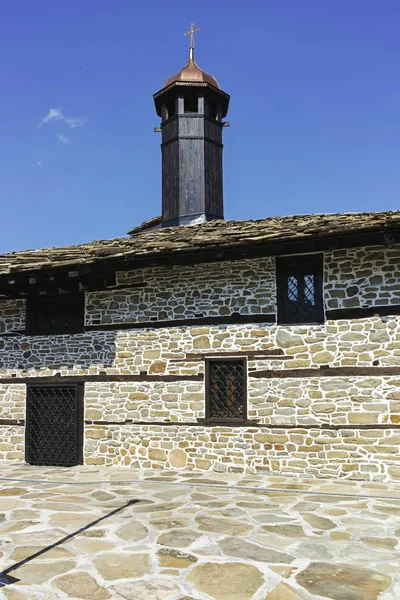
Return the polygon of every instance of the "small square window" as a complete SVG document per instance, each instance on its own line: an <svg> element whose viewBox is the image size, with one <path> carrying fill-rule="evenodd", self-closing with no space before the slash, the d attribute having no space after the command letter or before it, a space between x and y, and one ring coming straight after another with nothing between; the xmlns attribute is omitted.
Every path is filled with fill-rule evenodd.
<svg viewBox="0 0 400 600"><path fill-rule="evenodd" d="M247 418L247 404L246 400L247 374L246 361L242 359L226 360L210 360L206 361L206 420L215 421L245 421Z"/></svg>
<svg viewBox="0 0 400 600"><path fill-rule="evenodd" d="M187 113L198 113L198 97L195 95L191 94L187 94L184 98L184 112Z"/></svg>
<svg viewBox="0 0 400 600"><path fill-rule="evenodd" d="M323 254L289 257L280 257L276 259L276 269L278 312L278 323L285 324L323 323L324 319L322 286L323 280Z"/></svg>
<svg viewBox="0 0 400 600"><path fill-rule="evenodd" d="M27 303L27 331L28 335L38 335L71 333L79 333L84 331L84 294L77 294L75 295L63 295L52 297L42 297L28 298Z"/></svg>

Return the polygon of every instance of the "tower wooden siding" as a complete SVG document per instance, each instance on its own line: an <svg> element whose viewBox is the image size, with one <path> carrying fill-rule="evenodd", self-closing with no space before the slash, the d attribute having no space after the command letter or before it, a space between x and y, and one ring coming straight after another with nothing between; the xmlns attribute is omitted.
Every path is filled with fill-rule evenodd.
<svg viewBox="0 0 400 600"><path fill-rule="evenodd" d="M177 99L178 114L162 122L162 219L164 225L176 225L224 217L223 203L222 136L223 124L216 119L205 115L205 106L202 88L192 89L197 96L198 112L185 112L184 106L185 100L184 95L180 94Z"/></svg>

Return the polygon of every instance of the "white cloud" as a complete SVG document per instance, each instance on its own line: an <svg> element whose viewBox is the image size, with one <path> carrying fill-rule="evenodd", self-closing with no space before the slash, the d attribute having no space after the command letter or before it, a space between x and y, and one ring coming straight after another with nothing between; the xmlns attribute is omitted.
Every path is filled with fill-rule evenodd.
<svg viewBox="0 0 400 600"><path fill-rule="evenodd" d="M63 134L59 134L58 137L58 143L69 144L72 142L71 138Z"/></svg>
<svg viewBox="0 0 400 600"><path fill-rule="evenodd" d="M75 117L67 117L69 118L64 118L64 120L71 128L75 128L83 126L86 122L87 121L83 118Z"/></svg>
<svg viewBox="0 0 400 600"><path fill-rule="evenodd" d="M64 116L62 112L61 108L50 108L49 112L47 114L41 121L39 124L39 127L53 120L58 121L64 120Z"/></svg>
<svg viewBox="0 0 400 600"><path fill-rule="evenodd" d="M43 166L43 164L41 160L38 159L35 161L37 166L40 168L44 167Z"/></svg>
<svg viewBox="0 0 400 600"><path fill-rule="evenodd" d="M85 118L77 117L66 117L62 110L60 106L56 108L50 108L47 114L39 123L39 127L52 121L63 121L71 128L75 128L83 126L86 122Z"/></svg>

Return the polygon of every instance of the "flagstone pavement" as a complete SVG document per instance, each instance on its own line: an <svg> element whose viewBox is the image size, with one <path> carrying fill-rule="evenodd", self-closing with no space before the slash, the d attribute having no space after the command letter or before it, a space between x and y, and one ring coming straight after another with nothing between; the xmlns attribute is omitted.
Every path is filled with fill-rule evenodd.
<svg viewBox="0 0 400 600"><path fill-rule="evenodd" d="M69 469L3 464L0 469L0 600L53 600L57 599L120 600L400 600L400 486L394 484L290 478L274 476L162 471L158 472L118 468L74 467Z"/></svg>

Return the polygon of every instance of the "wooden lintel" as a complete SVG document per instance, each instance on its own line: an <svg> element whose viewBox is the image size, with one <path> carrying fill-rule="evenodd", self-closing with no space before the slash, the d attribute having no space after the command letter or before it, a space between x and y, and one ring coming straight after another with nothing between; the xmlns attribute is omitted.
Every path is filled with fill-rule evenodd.
<svg viewBox="0 0 400 600"><path fill-rule="evenodd" d="M0 426L4 425L11 426L24 426L25 424L25 420L23 419L5 419L1 418L0 421Z"/></svg>
<svg viewBox="0 0 400 600"><path fill-rule="evenodd" d="M10 377L0 378L0 384L16 384L39 385L53 385L75 383L108 382L167 382L190 381L201 381L205 378L202 374L198 375L162 375L140 374L125 375L103 374L98 375L54 376L41 376Z"/></svg>
<svg viewBox="0 0 400 600"><path fill-rule="evenodd" d="M184 358L171 359L172 362L202 361L208 359L216 359L224 357L246 357L250 360L291 360L295 357L291 355L284 355L283 350L279 348L271 348L270 350L250 351L221 351L216 350L212 352L196 353L186 353Z"/></svg>
<svg viewBox="0 0 400 600"><path fill-rule="evenodd" d="M276 322L276 316L273 314L265 314L242 315L238 313L234 313L230 315L214 317L197 317L191 318L160 321L141 322L131 323L120 323L94 324L85 326L85 331L97 331L137 329L153 328L151 329L192 326L211 326L229 324L251 323L258 324L271 324Z"/></svg>
<svg viewBox="0 0 400 600"><path fill-rule="evenodd" d="M391 305L364 307L333 309L326 311L326 320L343 320L358 319L372 317L380 317L400 314L400 303L395 305Z"/></svg>
<svg viewBox="0 0 400 600"><path fill-rule="evenodd" d="M311 378L334 377L381 376L400 376L400 367L373 367L333 367L325 366L320 368L287 369L253 370L249 370L249 377L254 378L264 378L268 379L277 378L281 379L288 378Z"/></svg>

